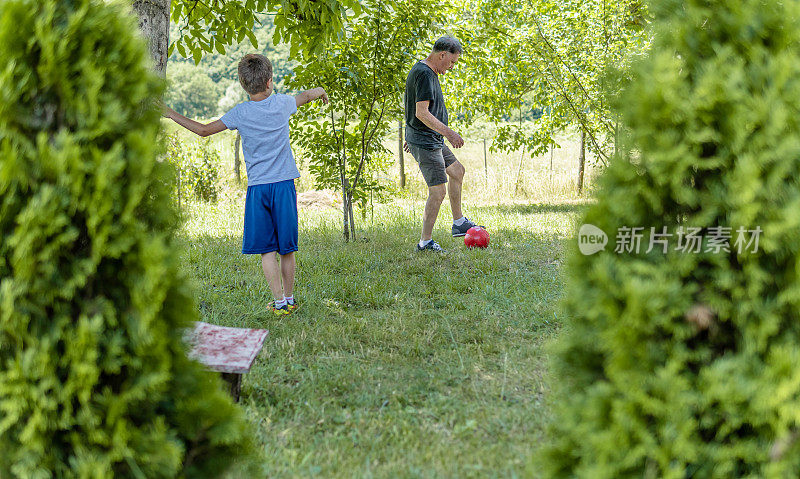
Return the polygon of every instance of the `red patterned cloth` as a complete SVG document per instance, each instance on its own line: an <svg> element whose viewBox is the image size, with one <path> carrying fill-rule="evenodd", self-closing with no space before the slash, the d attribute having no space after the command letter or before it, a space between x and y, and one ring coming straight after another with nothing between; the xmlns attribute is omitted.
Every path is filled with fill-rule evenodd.
<svg viewBox="0 0 800 479"><path fill-rule="evenodd" d="M204 365L213 371L242 374L248 372L261 349L269 330L226 327L214 325L203 322L195 322L195 329L188 330L185 337L189 350L188 356Z"/></svg>

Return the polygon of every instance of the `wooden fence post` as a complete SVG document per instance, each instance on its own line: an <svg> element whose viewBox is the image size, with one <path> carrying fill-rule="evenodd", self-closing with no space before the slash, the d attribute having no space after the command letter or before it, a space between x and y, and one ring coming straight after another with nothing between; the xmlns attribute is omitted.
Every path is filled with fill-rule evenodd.
<svg viewBox="0 0 800 479"><path fill-rule="evenodd" d="M240 173L241 165L239 152L240 148L241 136L237 129L235 143L235 160L234 165L235 173L237 184L241 184L241 175Z"/></svg>
<svg viewBox="0 0 800 479"><path fill-rule="evenodd" d="M403 122L404 121L400 120L398 130L398 150L399 156L400 178L400 182L401 188L405 188L406 184L406 180L404 164L404 151L403 147L404 141L403 137L404 135L404 127Z"/></svg>
<svg viewBox="0 0 800 479"><path fill-rule="evenodd" d="M487 148L487 141L484 135L483 141L484 161L484 165L485 181L488 186L488 169Z"/></svg>

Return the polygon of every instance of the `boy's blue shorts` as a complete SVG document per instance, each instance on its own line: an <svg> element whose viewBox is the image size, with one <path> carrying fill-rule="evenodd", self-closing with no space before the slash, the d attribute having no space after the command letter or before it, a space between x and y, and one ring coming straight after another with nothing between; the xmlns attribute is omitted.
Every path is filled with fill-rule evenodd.
<svg viewBox="0 0 800 479"><path fill-rule="evenodd" d="M277 251L281 256L298 250L298 223L297 202L295 185L293 179L279 182L250 186L247 189L244 219L244 226L242 254L262 254Z"/></svg>

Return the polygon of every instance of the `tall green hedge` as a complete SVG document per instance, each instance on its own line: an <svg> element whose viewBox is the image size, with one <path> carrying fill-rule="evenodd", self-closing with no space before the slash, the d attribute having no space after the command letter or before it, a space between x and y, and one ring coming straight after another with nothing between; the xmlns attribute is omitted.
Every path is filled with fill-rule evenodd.
<svg viewBox="0 0 800 479"><path fill-rule="evenodd" d="M170 169L156 157L164 150L159 137L159 111L154 105L164 86L152 73L131 13L123 5L96 0L5 0L0 3L0 301L0 477L216 477L253 448L247 438L248 423L219 386L219 380L185 357L180 331L198 316L179 266L172 238L178 222L169 195Z"/></svg>
<svg viewBox="0 0 800 479"><path fill-rule="evenodd" d="M623 478L663 478L800 477L800 164L800 2L756 0L661 0L651 3L655 17L653 50L635 66L635 79L617 103L623 130L621 150L602 178L598 200L581 221L598 227L610 237L606 249L593 255L574 254L568 269L565 328L554 350L551 374L553 416L548 432L549 440L531 466L546 477ZM704 241L699 253L677 250L679 228L699 227ZM617 251L626 228L645 227L640 251ZM667 254L658 246L648 253L651 226L669 234ZM737 245L738 229L760 230L758 245ZM729 250L714 246L715 234ZM742 238L751 242L757 234L744 232Z"/></svg>

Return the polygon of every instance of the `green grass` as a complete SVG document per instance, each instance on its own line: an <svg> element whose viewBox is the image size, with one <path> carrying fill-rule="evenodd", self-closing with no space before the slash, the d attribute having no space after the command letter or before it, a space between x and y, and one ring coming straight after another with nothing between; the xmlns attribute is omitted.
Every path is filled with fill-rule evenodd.
<svg viewBox="0 0 800 479"><path fill-rule="evenodd" d="M418 239L422 206L419 191L409 198L377 206L365 220L357 218L357 241L343 243L338 209L301 210L296 296L302 306L294 315L278 320L265 314L270 295L257 256L241 255L242 205L238 200L214 205L193 204L185 212L185 264L197 286L202 320L226 326L267 328L270 332L263 351L244 381L241 404L256 427L265 455L264 474L271 477L513 477L526 475L527 460L541 438L546 419L543 345L558 332L557 302L563 288L560 273L567 238L571 237L581 206L561 201L524 205L467 206L467 214L489 228L492 244L485 250L470 250L449 234L449 209L444 205L433 237L450 252L445 255L416 253L413 246Z"/></svg>

